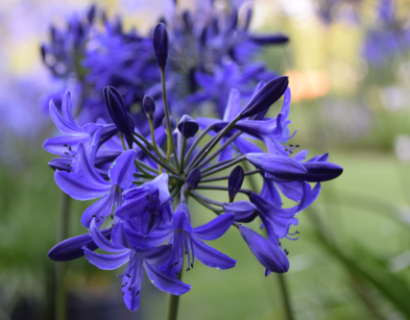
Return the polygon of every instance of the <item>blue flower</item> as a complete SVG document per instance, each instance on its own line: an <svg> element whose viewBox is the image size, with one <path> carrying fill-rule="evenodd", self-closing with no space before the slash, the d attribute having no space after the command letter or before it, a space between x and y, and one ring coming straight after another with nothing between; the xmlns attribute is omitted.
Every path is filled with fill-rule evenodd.
<svg viewBox="0 0 410 320"><path fill-rule="evenodd" d="M139 301L142 282L142 275L144 268L152 284L161 290L176 295L184 294L190 290L190 286L162 272L157 268L168 259L171 254L171 250L170 246L160 246L147 249L141 249L134 246L132 242L128 239L121 223L116 224L112 231L112 242L108 241L98 229L94 219L90 223L90 234L94 242L103 250L115 254L109 255L96 253L83 246L85 256L89 262L104 270L111 270L116 269L128 262L125 273L121 277L123 278L121 288L126 306L133 311L137 310L139 306Z"/></svg>
<svg viewBox="0 0 410 320"><path fill-rule="evenodd" d="M204 243L202 240L214 240L222 236L229 228L232 224L234 219L233 214L227 213L219 216L205 225L193 229L190 222L189 212L186 207L179 206L174 215L173 224L169 227L171 238L168 244L172 245L172 253L168 261L162 265L162 269L172 276L177 276L181 270L184 253L187 255L188 270L194 267L195 257L204 264L210 267L223 270L235 267L236 261L227 256Z"/></svg>
<svg viewBox="0 0 410 320"><path fill-rule="evenodd" d="M289 261L283 249L281 249L278 241L275 242L269 241L251 229L245 226L241 225L239 228L241 234L243 238L248 245L251 250L260 263L270 272L280 273L284 273L288 271L289 267ZM265 274L267 275L270 273L266 272Z"/></svg>
<svg viewBox="0 0 410 320"><path fill-rule="evenodd" d="M145 183L140 187L133 188L128 190L124 193L124 204L116 210L115 215L124 220L129 221L134 223L134 227L143 235L146 236L161 223L168 224L172 219L172 211L171 204L172 198L170 195L168 188L168 174L161 174L150 182Z"/></svg>
<svg viewBox="0 0 410 320"><path fill-rule="evenodd" d="M118 207L122 202L122 190L130 188L133 180L133 174L135 170L134 160L136 156L136 152L132 150L125 151L114 160L108 173L110 181L106 181L95 169L92 162L88 158L83 147L80 143L79 149L80 161L79 159L80 174L61 171L56 171L55 176L56 182L63 191L75 199L80 200L88 200L96 198L101 198L88 208L83 214L81 221L85 227L89 227L91 220L95 217L100 226L106 218L111 215L114 207Z"/></svg>

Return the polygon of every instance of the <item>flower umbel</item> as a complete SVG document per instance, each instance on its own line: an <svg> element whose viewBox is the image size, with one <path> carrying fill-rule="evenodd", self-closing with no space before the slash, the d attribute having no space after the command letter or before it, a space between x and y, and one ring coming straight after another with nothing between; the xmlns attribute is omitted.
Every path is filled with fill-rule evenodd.
<svg viewBox="0 0 410 320"><path fill-rule="evenodd" d="M65 193L78 200L99 199L84 212L81 221L90 233L63 241L50 251L49 257L59 262L84 256L90 262L103 270L113 270L127 263L126 271L122 276L121 290L126 306L131 310L138 310L143 270L157 288L178 296L189 291L191 287L179 279L182 270L192 270L197 260L209 267L223 270L235 267L236 261L203 241L217 240L230 229L237 229L257 259L266 270L265 274L287 272L289 268L287 253L280 241L284 238L293 240L290 227L299 223L295 215L303 210L317 198L323 182L337 177L344 171L340 166L327 162L327 154L304 161L305 151L292 156L294 150L285 145L291 136L287 127L289 123L290 91L287 77L277 77L257 86L247 103L242 107L239 90L231 89L223 119L195 118L184 114L177 123L172 117L168 104L165 73L169 46L173 47L165 26L159 23L153 33L153 44L160 70L163 102L162 125L154 125L157 104L151 96L146 95L142 102L150 132L144 132L128 111L122 91L107 86L103 91L107 109L113 124L107 124L103 121L77 126L71 113L69 93L63 99L62 117L51 102L50 112L56 125L69 136L48 139L43 147L63 158L54 161L56 183ZM203 226L195 226L194 214L204 214L188 209L191 198L217 215ZM244 180L255 175L264 181L262 191L243 189ZM259 217L267 231L267 239L244 225ZM284 100L280 113L273 118L266 117L269 107L283 96ZM248 40L258 43L280 42L284 39L255 37ZM218 199L225 197L225 202L201 194L204 189L218 191ZM291 208L283 207L280 191L286 197L296 202ZM246 171L241 165L244 161L253 166L254 170ZM234 201L238 193L246 195L249 200ZM224 181L227 186L213 185L213 181ZM94 253L97 247L111 254ZM191 22L188 15L185 20L188 28ZM267 152L262 151L261 144L266 147ZM309 182L317 182L313 188Z"/></svg>

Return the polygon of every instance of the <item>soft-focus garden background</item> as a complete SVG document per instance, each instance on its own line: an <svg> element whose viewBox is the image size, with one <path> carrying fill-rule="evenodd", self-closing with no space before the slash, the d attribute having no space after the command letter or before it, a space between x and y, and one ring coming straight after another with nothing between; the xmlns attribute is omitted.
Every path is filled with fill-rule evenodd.
<svg viewBox="0 0 410 320"><path fill-rule="evenodd" d="M292 304L297 319L410 319L410 165L410 35L410 3L404 0L395 2L398 8L393 25L387 25L377 17L379 1L373 0L334 1L330 0L254 0L255 13L251 28L256 31L281 31L292 39L287 46L267 49L261 57L272 69L289 76L293 102L291 108L292 129L299 130L292 142L315 153L330 152L330 160L343 166L345 170L341 178L328 183L312 208L300 214L300 239L294 242L286 241L291 267L286 277L289 283ZM53 181L53 173L46 163L52 158L41 147L43 141L54 130L51 121L41 110L42 96L52 84L46 70L41 64L39 44L47 39L49 23L61 24L75 11L81 12L91 1L63 1L8 0L0 2L0 243L0 319L52 319L54 263L47 258L47 252L55 243L60 191ZM275 274L265 278L263 268L234 229L217 242L216 247L239 261L233 270L220 271L197 264L194 269L183 275L184 280L192 285L192 290L181 298L180 319L212 320L233 319L256 320L283 319L282 302ZM104 272L80 259L69 264L67 282L70 293L69 313L71 319L161 319L165 317L167 295L155 289L145 280L140 311L131 314L124 306L115 272ZM107 1L97 3L111 14L120 14L124 19L126 27L134 26L146 34L167 9L167 0ZM71 236L84 233L78 220L87 204L73 201L70 231ZM208 221L211 214L199 207L195 214L198 223ZM181 1L180 8L190 8L194 1Z"/></svg>

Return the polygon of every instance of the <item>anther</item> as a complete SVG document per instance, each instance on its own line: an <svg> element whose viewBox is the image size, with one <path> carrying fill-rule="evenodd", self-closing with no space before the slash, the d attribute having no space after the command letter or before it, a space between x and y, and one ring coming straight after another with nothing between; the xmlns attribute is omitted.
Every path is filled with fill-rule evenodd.
<svg viewBox="0 0 410 320"><path fill-rule="evenodd" d="M193 263L191 263L191 268L193 268Z"/></svg>
<svg viewBox="0 0 410 320"><path fill-rule="evenodd" d="M63 152L67 155L69 155L69 153L67 152Z"/></svg>
<svg viewBox="0 0 410 320"><path fill-rule="evenodd" d="M178 263L178 261L177 261L174 263L175 267Z"/></svg>
<svg viewBox="0 0 410 320"><path fill-rule="evenodd" d="M138 296L140 292L141 291L137 291L136 294L136 296Z"/></svg>
<svg viewBox="0 0 410 320"><path fill-rule="evenodd" d="M293 144L289 144L289 147L293 147Z"/></svg>
<svg viewBox="0 0 410 320"><path fill-rule="evenodd" d="M122 293L124 297L125 292L123 291Z"/></svg>
<svg viewBox="0 0 410 320"><path fill-rule="evenodd" d="M131 291L132 287L130 286L128 290Z"/></svg>
<svg viewBox="0 0 410 320"><path fill-rule="evenodd" d="M63 144L64 147L68 147L68 145L67 144Z"/></svg>
<svg viewBox="0 0 410 320"><path fill-rule="evenodd" d="M129 278L130 278L132 277L128 274L125 275Z"/></svg>
<svg viewBox="0 0 410 320"><path fill-rule="evenodd" d="M114 219L114 215L112 214L110 215L111 219Z"/></svg>
<svg viewBox="0 0 410 320"><path fill-rule="evenodd" d="M71 151L72 151L71 146L70 146L67 148Z"/></svg>
<svg viewBox="0 0 410 320"><path fill-rule="evenodd" d="M190 269L191 268L187 268L186 271L189 271Z"/></svg>
<svg viewBox="0 0 410 320"><path fill-rule="evenodd" d="M297 144L298 145L295 145L296 148L301 146Z"/></svg>

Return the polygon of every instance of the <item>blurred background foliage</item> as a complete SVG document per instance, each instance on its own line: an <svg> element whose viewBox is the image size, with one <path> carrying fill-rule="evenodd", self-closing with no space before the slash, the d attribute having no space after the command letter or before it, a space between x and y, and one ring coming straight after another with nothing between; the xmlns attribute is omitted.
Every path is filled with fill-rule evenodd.
<svg viewBox="0 0 410 320"><path fill-rule="evenodd" d="M294 242L286 241L291 266L287 278L296 319L410 319L410 231L410 193L409 172L410 150L410 63L409 56L410 38L403 30L410 29L410 4L407 0L396 1L395 19L388 25L378 17L379 1L373 0L274 0L254 0L255 11L251 28L258 31L279 31L288 35L292 41L286 46L267 49L260 57L272 69L289 76L292 93L291 128L299 131L290 143L298 144L314 153L330 152L331 160L343 166L346 170L340 178L327 184L314 207L300 214L300 239ZM47 258L47 252L55 243L60 192L53 180L53 173L46 163L52 158L41 147L43 140L53 132L51 122L39 107L42 96L51 83L47 73L40 63L39 43L46 38L50 22L61 23L73 12L83 10L90 1L18 0L0 2L0 37L2 41L0 73L0 242L0 319L51 319L53 304L54 263ZM199 266L184 275L184 280L192 285L192 291L181 298L180 319L239 319L250 320L283 319L282 302L276 275L265 278L263 270L237 232L229 231L215 246L239 261L236 268L224 272ZM103 319L159 319L165 317L167 296L156 290L146 281L139 312L132 314L124 308L115 272L103 272L81 259L70 262L66 281L70 294L69 312L72 319L94 318ZM144 1L108 0L97 3L110 14L119 13L124 19L126 29L133 25L146 34L167 8L167 0ZM70 236L85 233L78 220L87 203L71 202ZM195 224L209 221L213 216L200 207L194 207ZM181 10L192 7L194 1L180 1Z"/></svg>

